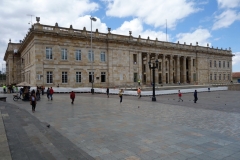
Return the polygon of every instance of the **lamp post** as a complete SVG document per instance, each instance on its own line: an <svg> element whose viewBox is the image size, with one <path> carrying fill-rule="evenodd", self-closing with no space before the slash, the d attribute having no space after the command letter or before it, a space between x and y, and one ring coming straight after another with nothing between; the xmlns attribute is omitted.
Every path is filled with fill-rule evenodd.
<svg viewBox="0 0 240 160"><path fill-rule="evenodd" d="M160 62L156 59L155 64L155 66L153 62L151 67L151 61L148 62L150 70L152 69L152 74L153 72L152 76L153 74L153 82L152 87L153 85L153 90L152 101L156 101L155 92L155 69L158 68L158 64Z"/></svg>
<svg viewBox="0 0 240 160"><path fill-rule="evenodd" d="M92 76L91 81L92 84L91 93L94 94L93 83L94 80L92 79L94 78L93 73L93 59L92 46L92 21L97 21L97 19L91 16L90 18L91 22L91 78Z"/></svg>

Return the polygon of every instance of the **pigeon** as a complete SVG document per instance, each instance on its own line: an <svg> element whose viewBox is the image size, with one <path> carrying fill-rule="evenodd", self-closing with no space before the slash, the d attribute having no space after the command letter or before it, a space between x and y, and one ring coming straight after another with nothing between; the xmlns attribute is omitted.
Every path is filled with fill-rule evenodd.
<svg viewBox="0 0 240 160"><path fill-rule="evenodd" d="M138 108L140 108L139 105Z"/></svg>
<svg viewBox="0 0 240 160"><path fill-rule="evenodd" d="M47 127L50 128L50 124L48 124Z"/></svg>

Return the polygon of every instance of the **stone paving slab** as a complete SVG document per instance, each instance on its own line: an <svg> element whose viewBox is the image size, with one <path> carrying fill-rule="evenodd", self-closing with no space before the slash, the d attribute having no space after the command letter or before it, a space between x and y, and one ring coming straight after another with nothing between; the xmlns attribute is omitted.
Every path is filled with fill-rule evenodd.
<svg viewBox="0 0 240 160"><path fill-rule="evenodd" d="M14 152L21 153L29 159L33 153L40 156L44 155L50 159L63 159L70 156L74 159L81 154L97 160L115 159L173 159L238 159L240 154L240 128L239 124L240 116L240 99L236 97L240 92L234 91L223 91L219 92L214 92L198 93L199 100L195 105L192 100L193 94L183 94L183 102L178 102L177 95L169 95L157 96L157 102L152 102L150 97L143 97L139 99L135 96L123 96L123 103L119 103L119 97L112 95L108 98L103 94L76 94L75 105L70 104L69 94L54 94L54 101L48 101L45 96L37 104L36 113L31 113L31 107L28 102L18 101L19 102L9 101L8 103L0 102L0 105L6 130L11 153L13 157ZM21 127L18 129L14 127L15 123ZM51 125L50 129L46 128L47 123ZM28 150L24 152L20 152L20 150ZM24 138L26 134L28 139ZM71 151L66 152L67 149Z"/></svg>

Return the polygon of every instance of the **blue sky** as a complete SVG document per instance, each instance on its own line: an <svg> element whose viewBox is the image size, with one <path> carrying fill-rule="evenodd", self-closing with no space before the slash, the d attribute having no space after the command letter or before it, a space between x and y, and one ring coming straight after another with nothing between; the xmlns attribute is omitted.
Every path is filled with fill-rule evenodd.
<svg viewBox="0 0 240 160"><path fill-rule="evenodd" d="M166 23L167 25L167 41L191 44L195 45L197 41L202 46L207 46L207 42L210 46L226 49L231 48L232 52L235 56L233 58L233 72L240 72L240 0L152 0L67 0L4 0L0 0L0 68L2 67L4 55L10 38L12 42L17 43L24 38L31 23L31 16L27 16L32 14L32 23L36 22L36 16L41 18L40 23L48 25L54 25L57 21L59 26L64 27L68 27L72 24L74 29L81 29L85 26L87 30L90 30L90 18L91 15L97 18L97 21L93 23L93 31L97 28L101 32L106 33L109 26L113 33L127 35L132 31L132 35L137 38L140 34L142 38L157 39L166 42Z"/></svg>

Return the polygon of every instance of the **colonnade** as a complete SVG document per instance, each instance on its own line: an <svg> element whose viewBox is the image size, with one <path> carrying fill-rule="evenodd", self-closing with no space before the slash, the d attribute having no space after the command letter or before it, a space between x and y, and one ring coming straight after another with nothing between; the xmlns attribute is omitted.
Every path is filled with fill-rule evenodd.
<svg viewBox="0 0 240 160"><path fill-rule="evenodd" d="M179 82L184 84L188 83L193 84L196 79L196 75L194 78L194 74L196 70L196 61L194 57L181 55L158 54L153 53L143 53L142 57L147 57L143 59L143 63L141 63L145 65L145 70L143 70L143 83L147 84L151 84L152 80L152 72L149 68L148 63L150 61L154 63L157 58L158 62L159 60L158 69L155 69L155 83L158 84L170 84L179 83Z"/></svg>

